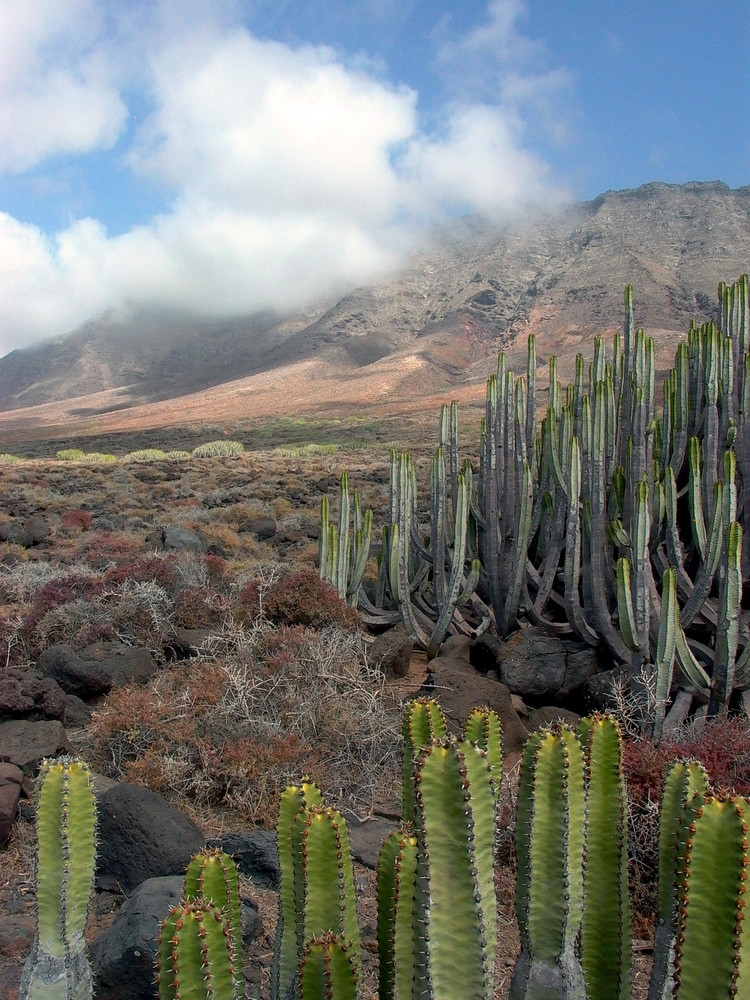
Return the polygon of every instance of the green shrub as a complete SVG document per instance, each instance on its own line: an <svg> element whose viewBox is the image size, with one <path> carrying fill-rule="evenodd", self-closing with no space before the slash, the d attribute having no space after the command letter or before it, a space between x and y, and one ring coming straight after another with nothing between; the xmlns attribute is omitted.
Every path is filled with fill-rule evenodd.
<svg viewBox="0 0 750 1000"><path fill-rule="evenodd" d="M57 453L57 459L60 461L79 461L84 457L84 453L81 449L71 448L59 450Z"/></svg>
<svg viewBox="0 0 750 1000"><path fill-rule="evenodd" d="M168 458L167 453L160 449L150 449L144 449L136 450L129 453L124 457L124 462L147 462L165 460Z"/></svg>
<svg viewBox="0 0 750 1000"><path fill-rule="evenodd" d="M197 458L220 457L237 457L241 456L244 450L244 446L241 442L232 440L216 440L199 445L192 451L192 456Z"/></svg>
<svg viewBox="0 0 750 1000"><path fill-rule="evenodd" d="M117 460L115 455L107 453L95 452L85 453L81 458L82 463L83 462L107 464L116 462Z"/></svg>
<svg viewBox="0 0 750 1000"><path fill-rule="evenodd" d="M191 456L190 452L182 450L173 450L166 453L166 459L170 461L175 461L180 460L189 459Z"/></svg>
<svg viewBox="0 0 750 1000"><path fill-rule="evenodd" d="M8 453L0 453L0 465L10 465L19 463L20 459L16 456Z"/></svg>

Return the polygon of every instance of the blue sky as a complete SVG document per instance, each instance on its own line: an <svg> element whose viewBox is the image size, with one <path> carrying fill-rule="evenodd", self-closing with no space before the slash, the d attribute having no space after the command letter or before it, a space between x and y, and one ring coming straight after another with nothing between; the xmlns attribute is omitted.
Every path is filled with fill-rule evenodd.
<svg viewBox="0 0 750 1000"><path fill-rule="evenodd" d="M560 203L651 181L721 180L734 187L750 184L750 23L747 0L608 3L553 0L360 0L346 4L309 0L1 0L0 5L0 353L64 332L109 309L123 313L143 306L217 317L292 307L382 278L399 267L433 224L467 212L480 212L500 222Z"/></svg>

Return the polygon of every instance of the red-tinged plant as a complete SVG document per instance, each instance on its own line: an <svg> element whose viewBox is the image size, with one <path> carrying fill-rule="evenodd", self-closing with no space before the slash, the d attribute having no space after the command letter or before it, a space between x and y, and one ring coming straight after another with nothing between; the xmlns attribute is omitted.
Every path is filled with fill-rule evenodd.
<svg viewBox="0 0 750 1000"><path fill-rule="evenodd" d="M104 531L92 532L83 549L83 557L94 567L101 568L111 563L116 563L126 559L132 559L136 553L144 551L144 541L124 532Z"/></svg>
<svg viewBox="0 0 750 1000"><path fill-rule="evenodd" d="M170 593L176 588L177 575L175 566L177 557L172 554L159 555L147 554L134 559L125 560L118 565L110 568L105 572L103 578L108 589L113 589L130 581L137 583L154 582Z"/></svg>
<svg viewBox="0 0 750 1000"><path fill-rule="evenodd" d="M357 612L340 599L330 582L320 580L316 572L311 570L304 570L281 577L272 583L265 596L264 611L267 618L276 624L303 625L319 628L334 626L352 630L358 627L359 621Z"/></svg>
<svg viewBox="0 0 750 1000"><path fill-rule="evenodd" d="M212 595L206 593L203 589L196 587L187 587L177 593L175 600L174 623L179 627L189 629L205 629L218 622L221 616L221 610L217 601L211 599Z"/></svg>
<svg viewBox="0 0 750 1000"><path fill-rule="evenodd" d="M65 511L61 516L60 521L61 527L68 531L79 532L86 532L90 530L92 519L92 514L87 511L79 509Z"/></svg>

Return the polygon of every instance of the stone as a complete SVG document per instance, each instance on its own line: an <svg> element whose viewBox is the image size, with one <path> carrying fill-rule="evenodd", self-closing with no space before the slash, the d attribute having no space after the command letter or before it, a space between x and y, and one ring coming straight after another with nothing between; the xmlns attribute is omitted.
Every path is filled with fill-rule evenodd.
<svg viewBox="0 0 750 1000"><path fill-rule="evenodd" d="M506 685L486 678L472 668L468 662L440 655L428 663L429 677L419 693L436 699L443 709L449 731L458 736L462 735L466 720L471 710L478 705L487 705L497 712L502 726L504 751L508 754L520 752L528 733L513 706L509 689Z"/></svg>
<svg viewBox="0 0 750 1000"><path fill-rule="evenodd" d="M144 1000L151 997L158 997L155 981L156 960L161 923L172 907L178 905L182 899L184 879L181 875L148 878L138 886L120 908L111 926L96 938L90 948L90 956L95 978L97 1000Z"/></svg>
<svg viewBox="0 0 750 1000"><path fill-rule="evenodd" d="M404 677L408 674L413 648L413 641L401 624L377 636L369 648L368 658L371 664L380 670L386 678L399 678Z"/></svg>
<svg viewBox="0 0 750 1000"><path fill-rule="evenodd" d="M99 641L83 649L80 654L81 659L88 663L93 664L110 678L111 686L117 688L131 682L142 684L148 682L158 671L158 664L148 649L130 646L116 641Z"/></svg>
<svg viewBox="0 0 750 1000"><path fill-rule="evenodd" d="M171 525L162 532L162 544L165 549L177 551L193 551L201 553L205 552L205 546L202 540L198 534L190 529L177 525Z"/></svg>
<svg viewBox="0 0 750 1000"><path fill-rule="evenodd" d="M521 629L521 637L500 663L500 676L503 683L513 692L525 698L540 699L558 697L564 686L566 663L565 649L560 639L555 636L549 636L538 628Z"/></svg>
<svg viewBox="0 0 750 1000"><path fill-rule="evenodd" d="M140 785L122 782L99 797L99 838L96 883L99 888L109 891L121 890L128 894L147 878L184 873L189 861L204 845L204 839L199 827L182 812L153 791Z"/></svg>
<svg viewBox="0 0 750 1000"><path fill-rule="evenodd" d="M502 656L504 643L494 635L486 631L482 635L471 641L469 652L470 663L481 673L487 674L489 670L496 670Z"/></svg>
<svg viewBox="0 0 750 1000"><path fill-rule="evenodd" d="M218 838L210 839L206 845L210 847L218 847L233 858L241 875L249 879L259 888L278 890L280 883L280 869L275 831L256 828L241 832L225 834Z"/></svg>
<svg viewBox="0 0 750 1000"><path fill-rule="evenodd" d="M42 652L36 663L36 668L43 676L50 677L57 682L66 693L75 695L83 700L90 699L109 692L112 687L111 676L101 665L84 659L67 643L55 643Z"/></svg>
<svg viewBox="0 0 750 1000"><path fill-rule="evenodd" d="M587 713L598 711L606 711L611 710L613 703L613 685L619 672L616 668L611 670L601 671L589 677L581 687L581 696L584 708Z"/></svg>
<svg viewBox="0 0 750 1000"><path fill-rule="evenodd" d="M92 711L83 700L75 695L70 694L66 696L66 701L64 721L66 729L71 729L84 728L88 726L92 717Z"/></svg>
<svg viewBox="0 0 750 1000"><path fill-rule="evenodd" d="M379 853L385 839L395 828L393 823L383 819L371 818L361 822L355 818L347 818L351 852L353 859L371 870L376 870Z"/></svg>
<svg viewBox="0 0 750 1000"><path fill-rule="evenodd" d="M560 694L561 698L567 698L579 691L588 679L592 677L602 669L598 658L597 651L592 647L584 643L579 643L563 640L563 646L565 650L566 662L564 680Z"/></svg>
<svg viewBox="0 0 750 1000"><path fill-rule="evenodd" d="M23 773L16 765L8 763L0 763L0 846L4 845L8 840L17 817L23 779Z"/></svg>
<svg viewBox="0 0 750 1000"><path fill-rule="evenodd" d="M54 757L67 753L69 748L64 728L60 720L32 720L20 719L0 722L0 761L6 761L14 764L23 771L25 777L32 777L37 773L40 762L46 757Z"/></svg>
<svg viewBox="0 0 750 1000"><path fill-rule="evenodd" d="M0 679L0 720L15 718L64 720L66 708L66 694L54 679L47 677L40 677L35 671L18 668L8 668Z"/></svg>
<svg viewBox="0 0 750 1000"><path fill-rule="evenodd" d="M238 532L249 532L255 534L259 540L267 540L272 538L276 535L277 529L277 524L274 518L267 516L259 515L239 519Z"/></svg>
<svg viewBox="0 0 750 1000"><path fill-rule="evenodd" d="M563 707L555 706L543 706L543 707L532 709L529 714L527 724L530 731L545 727L555 723L563 723L573 728L575 728L581 720L581 716L574 712Z"/></svg>

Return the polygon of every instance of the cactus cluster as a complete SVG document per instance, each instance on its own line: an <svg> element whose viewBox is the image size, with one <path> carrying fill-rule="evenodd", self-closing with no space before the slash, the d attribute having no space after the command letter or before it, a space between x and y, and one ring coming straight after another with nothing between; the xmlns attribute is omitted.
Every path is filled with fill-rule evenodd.
<svg viewBox="0 0 750 1000"><path fill-rule="evenodd" d="M486 707L472 711L461 740L446 736L444 719L436 702L416 700L405 707L405 786L414 792L404 803L404 825L385 839L377 864L379 1000L491 1000L497 935L494 854L502 748L499 719ZM623 777L621 732L613 717L596 715L583 719L576 729L562 725L530 734L521 761L516 828L517 879L516 910L522 945L510 985L510 1000L627 1000L630 994L631 943L626 833L627 793ZM708 791L705 769L695 761L677 761L666 777L660 819L658 923L649 1000L700 1000L750 996L743 918L745 886L750 865L748 799ZM281 879L278 926L272 973L273 1000L362 1000L361 946L356 914L354 877L346 821L336 810L326 807L316 786L308 780L287 790L281 799L278 826ZM22 1000L90 1000L93 980L83 935L94 870L95 804L87 766L65 758L43 763L38 794L38 929L21 981ZM233 860L217 849L196 854L186 871L183 901L164 919L158 947L157 981L161 1000L240 1000L244 995L238 877Z"/></svg>
<svg viewBox="0 0 750 1000"><path fill-rule="evenodd" d="M743 581L750 578L750 329L747 274L731 285L719 285L719 321L691 327L663 384L661 406L657 400L654 340L635 327L632 287L625 288L625 332L616 335L610 348L597 336L587 373L583 355L577 355L574 382L562 386L554 356L549 359L549 388L542 423L535 425L539 401L535 340L529 336L526 375L515 376L502 353L488 381L477 472L459 463L457 405L441 409L439 446L432 464L429 539L423 542L416 519L416 476L410 455L391 456L390 522L382 531L378 601L361 601L367 614L389 615L395 607L413 638L433 656L449 631L479 632L492 620L500 636L508 634L522 618L556 635L567 635L606 649L639 695L654 689L654 703L641 696L644 724L654 735L683 720L693 701L711 715L726 714L733 692L750 685L750 641L741 603ZM683 690L668 714L676 682ZM474 591L480 581L484 604Z"/></svg>
<svg viewBox="0 0 750 1000"><path fill-rule="evenodd" d="M185 875L182 902L171 910L162 923L157 958L157 983L161 1000L197 1000L214 997L218 1000L242 1000L244 993L241 948L241 926L238 875L235 863L228 855L217 849L205 849L191 859Z"/></svg>

